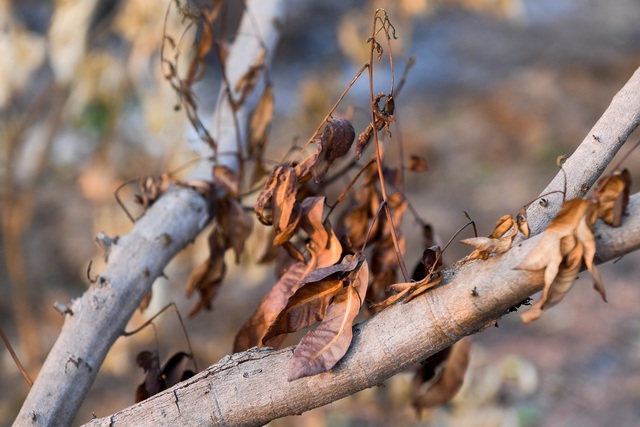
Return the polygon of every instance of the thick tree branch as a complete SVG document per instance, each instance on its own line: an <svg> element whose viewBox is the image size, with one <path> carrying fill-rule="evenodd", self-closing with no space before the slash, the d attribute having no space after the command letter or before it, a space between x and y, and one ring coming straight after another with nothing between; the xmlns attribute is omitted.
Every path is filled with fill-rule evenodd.
<svg viewBox="0 0 640 427"><path fill-rule="evenodd" d="M185 246L194 240L210 219L208 202L192 190L183 188L171 191L160 198L135 225L132 231L112 244L107 265L97 280L81 298L73 302L62 330L16 419L14 426L38 425L59 426L71 424L109 349L124 330L126 324L157 276L161 274L167 263ZM252 0L247 2L236 43L231 46L225 74L230 87L234 87L262 51L273 52L278 39L278 17L282 10L282 0L268 1ZM214 132L220 148L235 152L241 148L246 131L233 124L236 119L243 128L248 121L247 117L251 112L251 99L247 100L241 109L233 113L227 98L222 95L215 115L220 118ZM206 161L197 178L211 179L211 163ZM225 163L234 170L238 167L237 162Z"/></svg>
<svg viewBox="0 0 640 427"><path fill-rule="evenodd" d="M566 176L567 199L584 196L604 171L620 148L640 123L640 68L638 68L630 79L625 85L615 96L609 106L587 135L581 144L566 161L563 166ZM548 203L534 203L527 210L529 224L532 234L539 234L556 215L562 204L562 194L555 193L544 198ZM565 183L565 175L561 170L541 193L546 194L552 191L563 190Z"/></svg>
<svg viewBox="0 0 640 427"><path fill-rule="evenodd" d="M87 426L126 425L130 426L191 425L258 426L276 418L299 413L318 407L377 384L448 346L465 336L481 330L488 324L504 315L510 308L541 289L543 284L542 272L513 270L542 238L538 235L516 244L509 252L485 261L459 263L447 269L441 285L408 304L396 304L354 328L354 339L348 352L332 371L290 382L286 380L293 348L276 351L268 349L254 349L227 357L196 376L158 395L109 417L92 421ZM590 134L565 164L568 198L584 195L640 121L640 69L616 96ZM613 229L599 222L594 229L598 249L596 260L603 262L640 248L640 194L632 198L622 227ZM529 210L529 220L536 232L541 231L555 214L561 203L555 202L545 209L533 207ZM561 189L564 178L560 173L550 185L549 189Z"/></svg>
<svg viewBox="0 0 640 427"><path fill-rule="evenodd" d="M381 383L390 377L448 346L465 336L480 331L489 323L505 314L508 309L542 288L543 273L514 270L540 239L540 235L519 243L508 252L485 261L474 261L448 268L442 285L407 304L395 304L354 328L354 340L344 359L330 372L289 382L287 378L293 347L278 351L256 348L227 357L194 377L158 395L106 418L98 419L84 425L92 427L116 425L125 426L191 425L206 426L260 426L275 418L304 412ZM640 248L640 195L636 194L630 202L629 213L621 227L614 229L599 221L593 233L598 237L598 260L603 262Z"/></svg>

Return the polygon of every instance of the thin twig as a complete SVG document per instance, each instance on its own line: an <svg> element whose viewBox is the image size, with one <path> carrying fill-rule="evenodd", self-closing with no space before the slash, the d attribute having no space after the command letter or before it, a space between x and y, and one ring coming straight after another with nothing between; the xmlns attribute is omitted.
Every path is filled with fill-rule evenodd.
<svg viewBox="0 0 640 427"><path fill-rule="evenodd" d="M2 330L0 327L0 336L2 339L9 352L12 357L14 362L29 385L29 386L33 386L33 382L24 368L20 362L12 347Z"/></svg>

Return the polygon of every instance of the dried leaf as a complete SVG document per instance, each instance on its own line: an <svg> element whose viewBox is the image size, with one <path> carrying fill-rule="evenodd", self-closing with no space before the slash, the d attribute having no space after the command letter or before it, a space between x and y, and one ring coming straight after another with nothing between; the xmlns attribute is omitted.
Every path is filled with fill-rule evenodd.
<svg viewBox="0 0 640 427"><path fill-rule="evenodd" d="M263 48L256 57L251 65L242 77L237 82L235 88L235 92L240 92L240 96L234 102L234 110L238 110L243 104L247 96L251 93L264 69L265 65L265 56L266 52Z"/></svg>
<svg viewBox="0 0 640 427"><path fill-rule="evenodd" d="M164 381L165 387L169 388L178 383L194 375L193 372L186 369L188 363L193 359L191 355L183 352L178 352L171 357L166 363L162 369L161 376Z"/></svg>
<svg viewBox="0 0 640 427"><path fill-rule="evenodd" d="M374 128L372 124L370 123L365 130L358 137L356 144L356 158L360 159L364 150L373 136Z"/></svg>
<svg viewBox="0 0 640 427"><path fill-rule="evenodd" d="M427 171L427 165L426 161L424 157L413 154L411 154L410 157L409 164L408 166L409 170L420 173L423 172Z"/></svg>
<svg viewBox="0 0 640 427"><path fill-rule="evenodd" d="M327 230L323 223L322 218L324 207L325 197L308 197L301 202L302 217L300 223L301 228L308 234L311 241L309 244L309 251L314 252L317 262L317 268L329 267L339 261L342 253L342 247L339 241L331 229Z"/></svg>
<svg viewBox="0 0 640 427"><path fill-rule="evenodd" d="M417 411L434 407L450 401L457 394L462 386L469 362L471 347L471 337L467 336L448 348L432 356L423 363L423 368L414 378L412 386L413 404Z"/></svg>
<svg viewBox="0 0 640 427"><path fill-rule="evenodd" d="M314 330L306 334L297 346L293 354L288 379L290 381L328 371L344 356L351 343L353 322L360 310L361 305L365 298L369 277L368 266L366 260L362 260L357 269L351 271L348 279L350 283L336 294L326 313L322 323ZM360 258L357 254L353 258Z"/></svg>
<svg viewBox="0 0 640 427"><path fill-rule="evenodd" d="M265 225L273 225L272 219L267 217L265 214L265 210L270 203L272 199L277 181L277 177L281 170L281 167L277 167L272 170L257 199L254 209L260 222Z"/></svg>
<svg viewBox="0 0 640 427"><path fill-rule="evenodd" d="M157 352L142 351L136 357L137 366L143 368L145 375L145 379L143 383L139 385L136 391L136 404L158 393L162 389L163 385L160 379L160 364Z"/></svg>
<svg viewBox="0 0 640 427"><path fill-rule="evenodd" d="M219 198L223 198L238 199L239 197L240 176L237 172L223 165L215 165L213 169L213 182L216 188Z"/></svg>
<svg viewBox="0 0 640 427"><path fill-rule="evenodd" d="M510 215L504 215L497 221L496 226L489 237L478 237L462 240L461 243L470 245L476 248L471 254L467 256L466 260L481 259L486 260L492 254L500 254L509 250L518 231L517 224ZM504 234L513 229L509 236Z"/></svg>
<svg viewBox="0 0 640 427"><path fill-rule="evenodd" d="M303 329L324 318L325 312L331 301L336 294L344 288L342 279L327 279L319 282L309 283L297 290L295 294L290 298L286 306L269 328L265 336L262 341L266 345L270 339L278 335L291 333Z"/></svg>
<svg viewBox="0 0 640 427"><path fill-rule="evenodd" d="M256 183L263 174L265 170L263 163L263 155L267 140L268 134L273 117L274 111L274 101L272 85L268 83L260 99L251 115L249 126L249 131L248 154L256 163L256 169L253 175L252 183Z"/></svg>
<svg viewBox="0 0 640 427"><path fill-rule="evenodd" d="M606 177L601 178L598 182L593 196L599 201L599 206L598 215L603 221L612 226L617 227L620 225L622 218L628 204L631 181L631 176L627 168L621 171L617 171Z"/></svg>
<svg viewBox="0 0 640 427"><path fill-rule="evenodd" d="M296 262L281 277L263 299L253 315L241 328L235 339L233 350L235 352L244 351L255 346L262 346L262 339L266 333L269 327L287 304L289 298L302 286L299 282L301 278L308 274L314 267L313 263L308 264L301 262Z"/></svg>
<svg viewBox="0 0 640 427"><path fill-rule="evenodd" d="M186 290L187 297L191 297L197 289L200 299L189 312L189 318L198 313L201 309L211 310L213 301L218 291L226 272L226 266L224 260L224 254L226 250L225 240L221 232L215 227L209 235L209 258L201 264L192 272L187 281Z"/></svg>
<svg viewBox="0 0 640 427"><path fill-rule="evenodd" d="M311 178L311 172L312 168L316 165L319 160L321 152L321 150L319 147L318 149L305 158L305 159L296 165L295 169L299 182L303 182Z"/></svg>
<svg viewBox="0 0 640 427"><path fill-rule="evenodd" d="M239 263L240 256L244 251L245 243L252 231L253 227L253 220L244 209L239 200L233 199L222 201L218 204L217 220L223 230L224 244L225 248L233 248L235 253L236 263Z"/></svg>
<svg viewBox="0 0 640 427"><path fill-rule="evenodd" d="M350 149L355 137L355 131L349 120L342 118L328 120L321 135L315 141L319 147L320 151L317 163L310 168L315 182L318 183L322 182L324 176L333 162L337 159L347 154Z"/></svg>
<svg viewBox="0 0 640 427"><path fill-rule="evenodd" d="M297 184L297 177L294 168L289 166L278 166L272 202L273 222L276 230L276 234L273 241L274 246L280 246L289 241L297 229L301 216L301 211L296 200Z"/></svg>
<svg viewBox="0 0 640 427"><path fill-rule="evenodd" d="M558 303L572 286L582 265L583 259L593 278L596 289L606 301L604 288L597 268L593 263L596 248L592 228L598 214L598 203L583 199L573 199L566 202L559 211L557 218L551 222L540 241L516 269L532 270L532 271L544 269L544 288L541 298L526 312L521 315L523 321L530 322L540 317L542 311Z"/></svg>
<svg viewBox="0 0 640 427"><path fill-rule="evenodd" d="M318 282L333 274L343 272L352 272L357 268L364 259L363 255L358 253L353 255L346 255L343 259L341 263L322 268L315 269L304 277L300 282L300 286L307 283ZM367 274L368 276L368 269Z"/></svg>
<svg viewBox="0 0 640 427"><path fill-rule="evenodd" d="M148 308L153 295L153 293L151 289L150 289L138 306L139 311L142 313Z"/></svg>

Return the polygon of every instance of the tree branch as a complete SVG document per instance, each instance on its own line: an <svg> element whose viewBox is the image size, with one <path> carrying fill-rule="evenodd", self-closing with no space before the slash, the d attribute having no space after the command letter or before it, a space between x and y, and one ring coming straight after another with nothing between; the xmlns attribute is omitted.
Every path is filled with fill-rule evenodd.
<svg viewBox="0 0 640 427"><path fill-rule="evenodd" d="M109 349L122 332L131 316L169 261L185 246L194 240L210 219L208 202L191 189L182 188L172 190L160 198L135 225L130 233L113 242L105 269L97 280L81 298L74 301L70 307L73 314L66 315L65 323L15 421L14 426L38 425L59 426L71 424ZM231 46L226 71L227 81L232 88L246 72L262 50L273 51L279 37L278 18L282 11L282 0L268 1L252 0L247 2L236 43ZM247 99L240 110L233 113L228 99L222 92L215 116L221 118L214 127L219 146L229 151L238 151L242 146L246 131L235 125L229 126L229 120L236 120L244 127L252 110L251 99ZM211 161L205 161L194 177L211 179ZM239 164L231 162L225 164L235 170Z"/></svg>
<svg viewBox="0 0 640 427"><path fill-rule="evenodd" d="M354 337L348 352L332 371L290 382L286 381L293 347L278 351L257 348L229 356L194 377L144 401L106 418L93 420L86 426L126 425L130 426L189 425L259 426L279 417L296 414L321 406L366 388L374 386L464 337L479 331L529 296L541 290L543 285L543 271L532 272L514 269L539 242L541 234L514 245L507 253L482 261L459 263L446 270L441 285L408 304L396 304L354 327ZM640 121L640 68L617 95L589 135L564 166L567 177L567 198L583 195L599 176ZM598 221L594 229L598 249L596 260L604 262L640 248L640 194L632 196L622 227L612 228ZM560 198L545 209L532 206L529 211L529 223L538 234L556 213L560 205ZM563 189L564 176L560 173L543 193L553 189Z"/></svg>
<svg viewBox="0 0 640 427"><path fill-rule="evenodd" d="M332 371L290 382L287 378L293 347L278 351L262 347L229 356L194 377L158 395L106 418L94 420L84 425L90 427L115 425L128 426L185 425L212 426L258 426L280 417L297 414L326 404L359 391L376 385L466 336L482 330L487 324L503 316L511 308L543 287L543 271L533 272L512 269L521 262L543 236L539 235L522 242L504 254L485 261L473 261L447 269L442 285L407 304L395 304L354 328L354 339L346 355ZM603 262L640 248L640 193L630 200L629 214L620 228L611 228L599 221L593 233L598 237L598 259Z"/></svg>
<svg viewBox="0 0 640 427"><path fill-rule="evenodd" d="M620 148L640 123L640 68L638 68L627 83L614 97L610 105L596 123L580 145L566 161L563 166L566 176L567 200L577 197L583 197L604 171ZM562 204L562 193L555 193L545 198L549 203L534 203L527 210L528 220L532 235L537 234L544 230L549 223L557 214ZM565 188L565 175L561 170L540 194L544 194Z"/></svg>

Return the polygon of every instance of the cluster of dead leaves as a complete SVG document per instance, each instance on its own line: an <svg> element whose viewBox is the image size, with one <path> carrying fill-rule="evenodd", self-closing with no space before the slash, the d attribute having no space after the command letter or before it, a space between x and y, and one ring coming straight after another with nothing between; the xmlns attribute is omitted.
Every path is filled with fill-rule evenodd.
<svg viewBox="0 0 640 427"><path fill-rule="evenodd" d="M599 271L594 263L596 245L592 228L598 217L613 227L619 226L628 203L631 180L630 173L625 169L602 178L597 183L593 196L568 200L562 206L557 216L544 231L542 239L519 265L515 269L533 271L544 270L544 286L541 298L527 311L521 314L522 320L527 323L538 319L544 310L558 304L572 287L583 265L588 269L594 281L594 286L605 301L606 295ZM486 259L493 254L497 255L509 250L517 233L521 232L528 238L529 230L526 220L526 214L523 209L514 220L509 214L501 217L490 237L478 237L464 240L461 242L477 248L465 259Z"/></svg>
<svg viewBox="0 0 640 427"><path fill-rule="evenodd" d="M250 215L246 212L239 199L239 177L237 173L223 166L215 166L213 174L213 183L215 203L217 211L213 227L208 237L209 251L209 257L197 267L192 272L187 281L186 288L187 298L197 292L200 299L189 312L189 316L193 316L202 309L211 310L214 299L219 289L226 272L226 266L224 256L227 250L233 250L235 254L235 260L237 264L245 247L245 242L250 235L253 228L253 221Z"/></svg>
<svg viewBox="0 0 640 427"><path fill-rule="evenodd" d="M541 240L516 269L535 271L544 269L544 286L541 298L527 311L520 315L525 324L541 317L543 311L559 303L573 285L583 265L588 269L593 279L595 288L606 302L605 290L597 267L594 263L596 245L592 228L598 217L613 227L619 226L628 203L631 178L630 173L625 168L599 180L592 197L585 199L580 198L569 200L563 205L558 214L545 231Z"/></svg>

